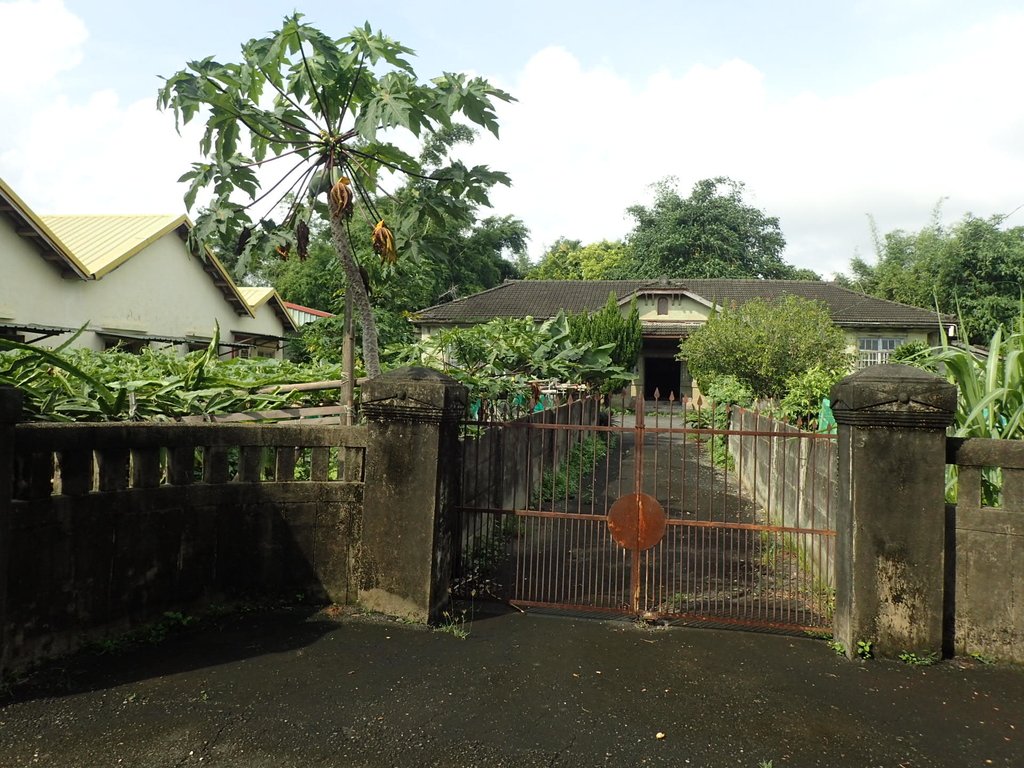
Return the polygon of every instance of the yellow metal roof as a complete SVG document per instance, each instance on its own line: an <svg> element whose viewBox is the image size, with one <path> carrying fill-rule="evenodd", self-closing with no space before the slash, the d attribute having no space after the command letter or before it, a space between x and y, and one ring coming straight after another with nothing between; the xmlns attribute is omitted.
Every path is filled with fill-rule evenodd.
<svg viewBox="0 0 1024 768"><path fill-rule="evenodd" d="M75 255L94 278L100 278L167 233L187 223L186 216L162 215L54 215L41 217L43 221Z"/></svg>
<svg viewBox="0 0 1024 768"><path fill-rule="evenodd" d="M18 230L18 234L36 240L45 258L60 265L63 270L72 272L83 279L89 277L89 270L75 255L71 250L25 202L0 178L0 210L14 218L16 226L20 224L27 228Z"/></svg>
<svg viewBox="0 0 1024 768"><path fill-rule="evenodd" d="M258 307L273 297L275 290L271 287L255 287L239 286L238 290L248 305L254 309Z"/></svg>
<svg viewBox="0 0 1024 768"><path fill-rule="evenodd" d="M273 300L273 309L286 325L296 331L297 327L294 319L285 306L280 296L273 287L251 287L239 286L238 290L253 315L257 308L268 301Z"/></svg>

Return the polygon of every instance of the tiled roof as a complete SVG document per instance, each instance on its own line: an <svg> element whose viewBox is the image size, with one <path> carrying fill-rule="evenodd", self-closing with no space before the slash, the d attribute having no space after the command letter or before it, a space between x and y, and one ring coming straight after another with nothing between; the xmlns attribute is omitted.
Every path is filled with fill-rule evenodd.
<svg viewBox="0 0 1024 768"><path fill-rule="evenodd" d="M868 296L831 282L817 281L739 279L694 279L686 280L559 281L523 280L509 281L489 290L422 310L411 319L417 324L462 324L482 322L499 317L533 317L539 319L553 318L561 309L571 313L597 310L607 302L609 293L614 293L619 300L627 299L635 293L686 291L721 306L740 305L755 297L773 299L786 295L794 295L823 302L836 325L855 327L869 326L934 329L938 323L935 312Z"/></svg>

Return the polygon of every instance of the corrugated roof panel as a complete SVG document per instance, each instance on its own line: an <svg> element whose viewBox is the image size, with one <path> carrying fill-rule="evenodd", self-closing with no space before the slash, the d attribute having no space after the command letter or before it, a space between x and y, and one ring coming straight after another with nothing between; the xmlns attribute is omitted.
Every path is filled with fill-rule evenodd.
<svg viewBox="0 0 1024 768"><path fill-rule="evenodd" d="M274 294L274 288L270 287L257 287L239 286L238 289L243 298L251 308L256 308L271 298Z"/></svg>
<svg viewBox="0 0 1024 768"><path fill-rule="evenodd" d="M265 303L272 300L272 308L286 326L290 326L292 330L297 330L298 324L295 319L273 287L260 286L256 287L250 286L239 286L238 290L240 294L252 313Z"/></svg>
<svg viewBox="0 0 1024 768"><path fill-rule="evenodd" d="M89 270L92 275L98 278L110 271L163 235L186 222L185 216L163 215L55 215L41 217L46 224Z"/></svg>

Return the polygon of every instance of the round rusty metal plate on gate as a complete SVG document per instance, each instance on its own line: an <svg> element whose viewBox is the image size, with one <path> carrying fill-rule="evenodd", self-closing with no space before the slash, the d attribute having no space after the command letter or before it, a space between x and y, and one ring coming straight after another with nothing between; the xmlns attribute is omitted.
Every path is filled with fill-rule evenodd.
<svg viewBox="0 0 1024 768"><path fill-rule="evenodd" d="M623 547L630 550L643 551L654 546L663 538L666 527L666 516L663 508L655 498L645 493L636 493L623 496L614 502L607 516L607 525L614 540Z"/></svg>

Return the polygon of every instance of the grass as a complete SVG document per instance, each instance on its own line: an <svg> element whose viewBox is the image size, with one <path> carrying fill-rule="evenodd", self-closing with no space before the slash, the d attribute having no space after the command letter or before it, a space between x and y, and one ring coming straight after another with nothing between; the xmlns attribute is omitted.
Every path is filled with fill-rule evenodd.
<svg viewBox="0 0 1024 768"><path fill-rule="evenodd" d="M452 635L458 639L467 639L470 634L471 618L467 619L467 611L463 609L459 611L450 610L446 610L442 612L443 621L435 627L436 631Z"/></svg>
<svg viewBox="0 0 1024 768"><path fill-rule="evenodd" d="M116 653L131 647L142 645L154 645L163 642L170 634L187 627L198 621L197 617L174 611L166 611L161 619L138 628L116 636L90 641L83 645L84 650L102 654Z"/></svg>

